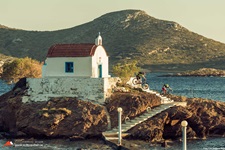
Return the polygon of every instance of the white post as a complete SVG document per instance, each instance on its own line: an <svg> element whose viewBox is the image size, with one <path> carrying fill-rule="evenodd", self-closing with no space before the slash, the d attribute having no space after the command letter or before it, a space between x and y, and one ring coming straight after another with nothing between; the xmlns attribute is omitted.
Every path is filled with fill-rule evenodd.
<svg viewBox="0 0 225 150"><path fill-rule="evenodd" d="M186 130L188 123L188 122L184 120L184 121L181 122L182 130L182 150L187 150L186 136Z"/></svg>
<svg viewBox="0 0 225 150"><path fill-rule="evenodd" d="M121 145L122 143L121 142L122 138L121 133L121 120L122 112L122 108L120 107L117 109L118 113L118 134L119 132L118 137L118 144Z"/></svg>

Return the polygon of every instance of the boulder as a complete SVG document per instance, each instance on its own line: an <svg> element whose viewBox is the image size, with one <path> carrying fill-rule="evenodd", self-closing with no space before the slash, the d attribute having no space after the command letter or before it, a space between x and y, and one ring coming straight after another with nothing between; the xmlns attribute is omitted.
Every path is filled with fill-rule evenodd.
<svg viewBox="0 0 225 150"><path fill-rule="evenodd" d="M107 104L106 107L109 113L111 120L111 124L112 128L118 126L118 113L117 108L120 107L123 109L122 122L124 122L127 117L131 119L142 114L146 111L148 107L152 108L160 105L161 103L161 102L160 98L153 94L150 94L145 92L141 92L133 91L133 93L124 93L118 92L113 94L109 101L111 102Z"/></svg>
<svg viewBox="0 0 225 150"><path fill-rule="evenodd" d="M185 120L188 122L187 131L187 138L191 139L200 138L204 139L208 136L225 136L225 103L218 101L208 100L199 98L187 99L188 105L187 107L175 106L159 114L134 127L128 131L131 135L127 138L147 140L152 142L160 140L169 139L178 139L182 137L181 121Z"/></svg>

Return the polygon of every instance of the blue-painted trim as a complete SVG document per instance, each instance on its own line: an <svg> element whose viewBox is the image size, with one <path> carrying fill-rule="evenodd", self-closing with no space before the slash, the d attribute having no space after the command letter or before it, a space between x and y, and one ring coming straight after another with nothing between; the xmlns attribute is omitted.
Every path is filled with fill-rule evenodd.
<svg viewBox="0 0 225 150"><path fill-rule="evenodd" d="M74 62L65 62L65 73L74 73ZM71 66L72 64L72 71L67 71L70 63Z"/></svg>
<svg viewBox="0 0 225 150"><path fill-rule="evenodd" d="M98 64L99 74L99 78L102 78L102 64L100 64L99 66Z"/></svg>

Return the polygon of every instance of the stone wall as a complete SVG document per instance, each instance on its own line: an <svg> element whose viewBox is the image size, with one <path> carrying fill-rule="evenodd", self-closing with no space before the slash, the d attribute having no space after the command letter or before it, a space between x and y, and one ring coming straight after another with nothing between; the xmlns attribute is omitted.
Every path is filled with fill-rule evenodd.
<svg viewBox="0 0 225 150"><path fill-rule="evenodd" d="M116 83L117 82L119 78L100 78L78 77L47 77L45 78L27 78L27 87L28 89L26 94L23 98L23 102L36 101L46 101L50 99L48 98L55 97L76 97L82 100L86 100L99 103L104 103L106 99L110 96L112 92L112 88L115 87Z"/></svg>

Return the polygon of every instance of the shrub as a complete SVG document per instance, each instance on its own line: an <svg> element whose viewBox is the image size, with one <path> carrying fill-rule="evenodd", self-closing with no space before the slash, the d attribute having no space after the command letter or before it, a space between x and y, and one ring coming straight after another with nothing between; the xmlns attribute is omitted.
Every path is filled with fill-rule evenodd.
<svg viewBox="0 0 225 150"><path fill-rule="evenodd" d="M135 73L139 72L140 68L138 67L137 66L137 61L124 61L121 63L117 63L117 64L113 66L112 70L114 75L120 77L122 81L122 83L127 83L125 82L129 81L130 77L133 77Z"/></svg>
<svg viewBox="0 0 225 150"><path fill-rule="evenodd" d="M16 82L20 79L26 77L32 78L36 78L41 77L42 62L41 64L40 62L27 57L24 58L19 58L12 61L4 64L3 67L3 72L1 76L3 80L8 81L12 81Z"/></svg>

